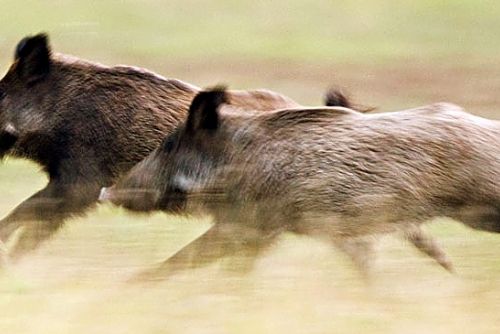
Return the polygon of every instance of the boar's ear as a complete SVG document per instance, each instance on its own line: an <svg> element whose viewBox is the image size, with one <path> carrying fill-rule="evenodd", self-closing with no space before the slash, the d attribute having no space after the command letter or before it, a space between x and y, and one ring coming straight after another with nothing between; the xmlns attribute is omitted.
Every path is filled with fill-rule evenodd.
<svg viewBox="0 0 500 334"><path fill-rule="evenodd" d="M26 81L28 85L30 85L44 78L49 73L50 67L50 48L48 44L48 36L45 34L38 34L38 35L26 37L19 42L16 49L15 56L17 63L17 71L21 78Z"/></svg>
<svg viewBox="0 0 500 334"><path fill-rule="evenodd" d="M220 105L227 102L226 88L222 86L218 86L212 89L198 93L193 100L189 109L189 113L186 126L187 130L199 130L197 129L213 130L217 129L219 122L219 117L218 110Z"/></svg>

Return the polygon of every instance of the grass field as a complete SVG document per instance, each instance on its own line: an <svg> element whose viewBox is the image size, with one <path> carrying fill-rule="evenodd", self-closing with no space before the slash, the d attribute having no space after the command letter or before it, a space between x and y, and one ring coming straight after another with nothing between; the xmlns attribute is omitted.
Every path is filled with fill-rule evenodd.
<svg viewBox="0 0 500 334"><path fill-rule="evenodd" d="M452 276L393 236L382 238L371 282L363 282L348 260L325 244L287 234L258 261L253 271L243 275L230 269L241 259L236 258L174 277L164 282L147 286L125 284L130 276L159 262L207 229L211 220L195 221L159 214L152 216L133 216L111 206L103 206L86 217L69 221L64 229L40 249L17 264L11 264L0 276L0 333L498 333L500 329L500 236L472 231L452 221L438 221L427 229L438 238L454 262L458 273ZM235 88L266 87L283 93L305 104L319 104L326 87L335 83L349 90L357 101L386 111L439 101L452 101L479 115L500 119L500 42L500 5L495 1L452 0L434 1L325 1L98 1L26 1L0 0L0 70L8 69L16 42L26 34L49 31L55 50L110 64L123 63L146 67L168 76L203 86L224 82ZM47 180L32 163L9 159L0 166L0 215L5 215L17 204L44 185Z"/></svg>

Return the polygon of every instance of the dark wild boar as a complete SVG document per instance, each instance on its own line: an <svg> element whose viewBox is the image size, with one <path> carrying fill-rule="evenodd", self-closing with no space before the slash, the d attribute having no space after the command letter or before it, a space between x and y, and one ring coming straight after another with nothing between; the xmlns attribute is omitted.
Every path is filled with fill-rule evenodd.
<svg viewBox="0 0 500 334"><path fill-rule="evenodd" d="M23 39L17 46L14 62L0 83L0 158L6 155L29 159L39 164L47 174L49 179L47 186L22 203L0 222L0 242L6 240L18 227L25 226L18 242L10 252L12 257L17 257L35 247L59 228L67 218L84 213L96 203L100 188L114 183L117 177L126 172L159 145L164 137L173 132L179 124L185 120L190 103L199 88L173 79L167 79L143 69L125 66L110 67L51 52L46 35L41 34ZM296 106L295 102L284 96L265 90L228 92L234 105L246 109L268 110Z"/></svg>
<svg viewBox="0 0 500 334"><path fill-rule="evenodd" d="M358 238L397 231L419 235L420 225L436 217L450 217L474 228L495 232L500 232L500 123L471 115L454 105L442 103L393 113L365 114L342 108L295 108L262 113L242 112L223 104L231 99L224 89L200 92L193 100L186 123L166 139L160 147L114 186L101 192L102 198L136 211L161 210L191 214L210 213L216 222L206 233L166 261L156 272L146 274L146 278L161 278L187 266L200 266L226 255L250 248L255 252L264 249L284 230L325 239L347 252L361 266L370 252L370 243Z"/></svg>

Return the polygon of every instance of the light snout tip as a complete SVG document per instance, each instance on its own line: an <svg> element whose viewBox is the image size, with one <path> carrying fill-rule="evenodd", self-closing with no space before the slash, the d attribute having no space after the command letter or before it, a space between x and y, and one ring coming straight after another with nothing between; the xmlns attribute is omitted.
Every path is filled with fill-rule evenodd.
<svg viewBox="0 0 500 334"><path fill-rule="evenodd" d="M11 135L16 136L18 135L18 132L16 128L13 124L9 122L5 125L4 130L5 132Z"/></svg>
<svg viewBox="0 0 500 334"><path fill-rule="evenodd" d="M105 202L110 201L112 197L111 194L110 187L102 187L99 194L98 201L101 202Z"/></svg>

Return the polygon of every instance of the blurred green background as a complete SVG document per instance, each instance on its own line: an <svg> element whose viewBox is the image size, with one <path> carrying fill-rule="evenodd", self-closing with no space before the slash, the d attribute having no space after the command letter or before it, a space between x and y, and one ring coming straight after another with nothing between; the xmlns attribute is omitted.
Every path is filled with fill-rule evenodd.
<svg viewBox="0 0 500 334"><path fill-rule="evenodd" d="M0 332L11 333L373 333L498 333L500 327L498 312L500 305L500 237L470 230L450 221L438 221L427 229L441 241L458 269L453 277L395 237L382 238L371 282L363 282L348 260L325 245L309 239L287 235L257 263L256 269L244 275L231 271L238 258L181 275L152 286L130 286L123 282L134 273L152 266L185 245L209 226L210 220L196 221L158 214L153 216L134 216L105 205L86 217L69 221L65 229L39 250L19 263L10 265L0 277ZM359 1L62 1L0 1L0 70L5 71L11 63L15 45L23 36L43 31L50 33L53 50L108 64L132 64L203 87L222 82L239 89L264 87L278 91L304 104L319 105L325 89L334 84L344 88L359 103L387 111L440 101L454 102L479 115L500 119L500 41L500 4L496 1ZM0 166L0 215L6 215L12 208L47 182L34 164L10 158Z"/></svg>

